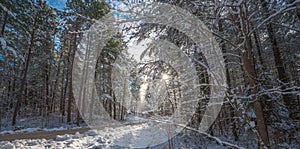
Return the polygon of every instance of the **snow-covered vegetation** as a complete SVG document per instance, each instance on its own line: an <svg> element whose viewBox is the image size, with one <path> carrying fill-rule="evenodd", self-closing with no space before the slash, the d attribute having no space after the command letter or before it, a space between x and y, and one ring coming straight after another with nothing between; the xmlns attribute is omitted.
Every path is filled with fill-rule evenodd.
<svg viewBox="0 0 300 149"><path fill-rule="evenodd" d="M137 1L129 0L124 1L114 0L24 0L20 1L0 0L0 140L0 148L148 148L299 148L300 144L300 55L299 51L300 23L299 0L183 0L179 1L169 0L141 0ZM59 131L66 134L49 139L32 139L31 135L42 133L57 135ZM30 134L22 140L14 139L14 135ZM71 135L71 131L81 131Z"/></svg>

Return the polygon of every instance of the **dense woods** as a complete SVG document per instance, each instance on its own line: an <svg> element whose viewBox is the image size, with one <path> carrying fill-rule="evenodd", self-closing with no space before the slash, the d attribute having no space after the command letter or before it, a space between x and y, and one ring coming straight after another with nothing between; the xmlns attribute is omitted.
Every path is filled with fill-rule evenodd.
<svg viewBox="0 0 300 149"><path fill-rule="evenodd" d="M162 2L181 7L199 18L207 26L218 42L224 56L226 68L226 81L228 86L222 109L216 121L209 129L208 133L221 138L226 141L235 142L247 148L257 147L278 148L287 147L296 148L300 143L299 137L300 125L300 41L300 0L212 0L192 1L162 0ZM40 127L54 127L62 123L79 125L84 123L76 105L72 89L72 72L75 55L84 32L97 20L110 12L111 6L104 1L92 0L67 0L66 7L63 11L49 6L45 0L1 0L0 5L0 118L0 130L8 128L19 129L24 127L22 119L36 117ZM104 98L103 104L110 117L117 120L124 120L127 109L115 100L116 96L112 89L111 75L113 64L117 57L126 46L122 39L122 35L116 34L106 45L97 61L97 69L95 75L98 95ZM139 68L133 75L145 73L160 72L155 75L163 78L162 72L172 72L173 70L164 64L149 64ZM181 95L177 82L168 84L173 101ZM140 38L144 38L153 27L147 24L143 26L144 30L136 34ZM170 40L190 40L170 29L167 34L178 37ZM164 109L165 115L173 107ZM201 72L204 68L200 68L196 71ZM183 46L179 41L177 46ZM204 79L206 74L200 74ZM57 121L50 122L55 117ZM177 78L175 73L172 79ZM200 120L195 117L194 121ZM135 92L133 87L131 92Z"/></svg>

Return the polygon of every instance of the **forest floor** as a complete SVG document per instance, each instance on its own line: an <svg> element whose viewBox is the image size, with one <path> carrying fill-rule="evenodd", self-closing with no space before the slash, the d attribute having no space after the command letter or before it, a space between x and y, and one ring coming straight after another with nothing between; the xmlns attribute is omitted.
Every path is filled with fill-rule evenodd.
<svg viewBox="0 0 300 149"><path fill-rule="evenodd" d="M165 136L152 136L153 132L149 128L153 127L153 124L145 122L139 122L137 123L130 123L117 126L113 126L103 127L95 129L87 128L80 128L67 130L49 131L38 131L22 133L6 134L0 135L0 148L10 149L21 148L27 149L38 148L56 149L57 148L88 148L92 149L99 148L117 149L126 147L129 148L133 148L136 146L143 146L148 145L153 146L149 143L156 143L151 141L156 140L163 141L155 148L166 148L170 145L170 141L166 140ZM187 138L181 136L172 143L175 146L183 146L186 148L194 148L200 145L195 139ZM214 148L216 143L212 142L206 145ZM163 130L157 129L157 132ZM184 142L183 139L185 140L189 140Z"/></svg>
<svg viewBox="0 0 300 149"><path fill-rule="evenodd" d="M77 132L81 134L91 130L91 128L78 128L76 129L63 130L49 131L38 131L22 133L8 134L0 134L0 141L11 141L25 139L48 139L46 140L52 139L56 139L58 135L66 135L64 134L73 135L77 133ZM96 128L96 130L102 130L108 127L113 128L121 127L131 125L131 126L144 124L146 122L139 122L137 123L130 123L122 125L110 126L105 126Z"/></svg>
<svg viewBox="0 0 300 149"><path fill-rule="evenodd" d="M77 129L64 130L54 131L43 131L29 132L25 133L7 134L1 134L0 137L0 141L11 141L25 139L54 139L58 136L56 135L74 134L77 132L82 133L86 132L87 131L91 129L89 128L81 128Z"/></svg>
<svg viewBox="0 0 300 149"><path fill-rule="evenodd" d="M219 141L209 139L195 132L191 133L187 130L179 130L171 128L160 127L159 123L154 121L146 121L145 119L138 117L129 117L128 120L121 123L111 123L97 127L90 128L86 126L76 127L67 127L45 128L28 128L17 130L8 130L0 132L0 148L10 149L21 148L27 149L38 148L56 149L57 148L88 148L93 149L97 148L120 149L125 147L130 148L144 148L148 146L152 146L151 148L157 149L164 148L170 148L170 144L174 148L199 148L199 146L206 148L227 148L218 142L223 142L217 139ZM29 123L21 123L21 126L29 126ZM176 132L174 137L171 132Z"/></svg>

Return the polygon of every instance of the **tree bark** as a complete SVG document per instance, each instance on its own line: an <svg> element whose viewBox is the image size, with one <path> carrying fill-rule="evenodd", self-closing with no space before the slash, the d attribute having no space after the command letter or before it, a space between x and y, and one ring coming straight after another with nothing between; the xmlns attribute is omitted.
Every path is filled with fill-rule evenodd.
<svg viewBox="0 0 300 149"><path fill-rule="evenodd" d="M287 75L287 73L284 67L284 65L280 51L278 46L278 42L275 35L273 25L270 23L269 22L266 26L267 30L267 33L270 40L274 58L275 62L275 66L278 74L278 78L283 84L280 90L285 90L287 86L286 85L290 80ZM293 110L294 112L293 104L294 104L292 100L291 101L291 96L288 94L282 94L282 98L284 102L288 109L289 113L289 117L293 118ZM260 0L263 10L267 15L267 17L270 15L266 12L268 12L267 3L266 1L262 0ZM282 91L284 92L286 91Z"/></svg>
<svg viewBox="0 0 300 149"><path fill-rule="evenodd" d="M30 44L28 50L27 58L26 59L25 66L22 79L21 82L20 91L18 92L17 101L16 105L14 109L12 121L12 126L15 126L16 122L16 118L20 109L21 105L22 100L23 102L24 95L23 93L25 89L26 79L27 81L27 76L29 65L29 64L31 57L31 53L33 48L34 42L35 30L34 28L31 32L31 37ZM35 19L34 21L34 27L35 25Z"/></svg>
<svg viewBox="0 0 300 149"><path fill-rule="evenodd" d="M224 56L225 67L226 75L226 81L228 86L227 93L229 95L228 99L231 105L232 103L233 105L232 101L232 97L230 97L230 90L232 86L231 84L231 80L229 70L228 61L228 57L226 56ZM236 126L236 121L234 117L235 113L235 109L230 105L229 104L230 108L230 112L229 110L230 116L232 118L230 118L232 126L232 133L234 136L234 140L237 141L239 140ZM222 53L225 54L227 53L225 46L224 40L221 40L221 44L220 42ZM221 20L218 21L219 32L223 32L224 28L223 30L223 25ZM220 127L222 127L221 124Z"/></svg>
<svg viewBox="0 0 300 149"><path fill-rule="evenodd" d="M259 60L261 65L263 69L264 71L265 69L262 55L262 51L260 38L256 31L254 31L253 34L254 38L257 51Z"/></svg>
<svg viewBox="0 0 300 149"><path fill-rule="evenodd" d="M259 133L265 146L269 147L269 140L268 133L264 118L263 113L263 112L260 100L257 97L258 89L257 80L256 82L257 76L257 74L255 68L254 58L253 54L252 47L251 39L248 38L246 41L245 46L245 52L241 52L242 59L243 65L247 74L248 80L249 80L249 84L251 89L252 101L254 101L254 104L253 104L257 122L258 128Z"/></svg>
<svg viewBox="0 0 300 149"><path fill-rule="evenodd" d="M1 33L2 37L4 34L5 28L7 21L8 17L8 13L6 11L5 14L2 26Z"/></svg>

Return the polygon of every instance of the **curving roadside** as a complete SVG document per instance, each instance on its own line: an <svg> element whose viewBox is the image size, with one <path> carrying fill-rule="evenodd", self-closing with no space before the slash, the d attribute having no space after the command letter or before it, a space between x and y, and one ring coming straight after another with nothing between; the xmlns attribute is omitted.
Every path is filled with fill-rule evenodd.
<svg viewBox="0 0 300 149"><path fill-rule="evenodd" d="M54 139L58 136L56 135L74 134L77 132L82 133L83 133L91 129L92 128L81 128L77 129L64 130L52 131L43 131L29 132L25 133L9 134L1 134L0 137L0 141L11 141L25 139L44 139L48 140L50 139Z"/></svg>
<svg viewBox="0 0 300 149"><path fill-rule="evenodd" d="M39 131L22 133L10 134L1 134L0 137L0 141L10 141L26 139L44 139L48 140L53 139L53 140L57 138L58 135L63 135L67 134L72 135L76 134L77 132L81 134L82 134L92 129L93 128L80 128L76 129L63 130L47 131ZM129 123L121 125L109 126L106 127L106 126L96 128L94 129L101 130L105 128L114 128L126 126L131 125L138 125L146 123L147 122L138 122L136 123Z"/></svg>

